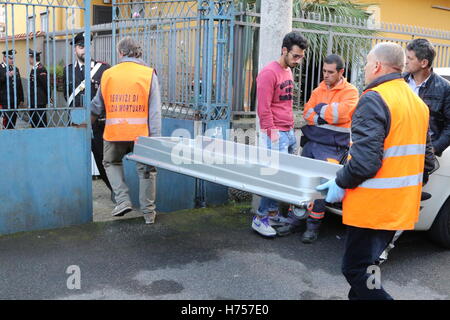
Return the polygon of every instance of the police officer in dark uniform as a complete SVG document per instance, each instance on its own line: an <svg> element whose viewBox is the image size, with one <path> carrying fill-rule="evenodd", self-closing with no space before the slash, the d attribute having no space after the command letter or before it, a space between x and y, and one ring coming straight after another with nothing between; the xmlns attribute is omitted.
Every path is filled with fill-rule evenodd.
<svg viewBox="0 0 450 320"><path fill-rule="evenodd" d="M76 57L76 62L65 67L63 76L64 82L64 96L69 103L69 107L82 107L83 105L84 90L85 86L84 82L85 52L84 48L85 41L85 37L84 33L78 33L70 44L73 45ZM97 119L92 125L93 134L93 138L91 142L91 147L100 176L108 188L112 191L112 189L103 166L103 135L105 124L105 114ZM91 79L90 83L91 87L91 101L95 96L97 91L100 86L100 82L103 72L111 66L103 62L96 61L92 59L88 64L91 69ZM111 193L111 199L114 201L113 193ZM92 35L90 40L92 42Z"/></svg>
<svg viewBox="0 0 450 320"><path fill-rule="evenodd" d="M3 124L6 129L14 129L17 118L17 111L13 111L9 109L16 109L23 103L24 99L23 90L20 73L18 68L14 66L14 55L18 52L15 50L6 50L2 52L3 54L3 63L0 64L0 105L2 110L3 120ZM8 83L9 85L9 105L8 102Z"/></svg>
<svg viewBox="0 0 450 320"><path fill-rule="evenodd" d="M40 56L41 52L34 51L30 49L29 52L29 61L32 68L30 72L29 80L30 95L29 99L30 103L30 108L35 108L42 109L46 108L48 101L48 87L47 80L48 74L46 69L40 61ZM40 127L47 127L47 123L46 112L47 111L43 110L38 111L30 111L31 125L33 128ZM36 95L36 103L35 100L35 93Z"/></svg>

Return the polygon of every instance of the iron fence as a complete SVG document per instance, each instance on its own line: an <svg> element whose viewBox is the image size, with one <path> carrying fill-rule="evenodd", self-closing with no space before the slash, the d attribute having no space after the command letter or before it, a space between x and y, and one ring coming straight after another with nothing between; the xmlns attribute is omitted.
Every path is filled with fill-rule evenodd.
<svg viewBox="0 0 450 320"><path fill-rule="evenodd" d="M233 1L227 1L177 0L129 2L125 0L118 0L113 2L113 16L112 37L116 41L115 33L120 38L127 35L131 35L141 41L144 45L144 60L157 70L161 87L161 97L163 104L163 116L170 117L192 119L196 118L206 121L221 119L229 119L231 94L230 78L232 45L229 40L233 37L230 26L233 22ZM115 61L115 52L113 52L113 61Z"/></svg>
<svg viewBox="0 0 450 320"><path fill-rule="evenodd" d="M355 19L347 17L321 16L317 14L300 12L297 17L293 17L293 30L299 31L309 39L309 45L305 57L301 65L293 70L295 84L294 97L294 108L301 111L304 104L309 98L313 89L317 87L322 79L322 60L328 54L334 53L342 56L345 62L345 71L344 76L362 92L364 85L364 67L366 55L375 44L384 41L391 41L399 44L405 48L408 42L417 37L423 37L429 39L436 48L436 56L433 67L450 67L450 31L445 31L388 23L376 23L368 19ZM235 34L234 68L233 72L234 90L232 107L234 113L239 114L255 111L256 89L255 82L258 65L258 37L260 22L260 14L248 9L236 13ZM357 30L366 32L356 33Z"/></svg>
<svg viewBox="0 0 450 320"><path fill-rule="evenodd" d="M93 38L91 52L93 58L111 64L116 62L115 44L125 35L136 37L143 45L144 61L156 69L160 83L164 116L185 119L214 120L229 119L231 111L238 113L254 111L256 93L255 80L258 70L258 38L260 14L250 10L235 12L231 1L177 0L153 1L140 1L114 0L113 23L91 27ZM294 107L300 111L313 90L320 82L323 57L330 53L340 54L345 60L345 77L362 91L363 85L363 68L366 55L372 46L381 41L393 41L405 47L409 40L418 37L427 37L435 46L437 54L434 67L450 67L450 46L444 42L450 40L450 32L430 29L384 23L377 24L368 20L358 20L342 17L322 17L316 14L300 12L293 20L294 30L298 30L312 40L302 65L293 70L295 82ZM69 43L77 33L85 29L70 29L57 32L54 17L46 22L46 33L33 32L32 25L27 25L26 49L42 50L42 63L49 69L48 90L49 103L45 109L48 120L46 126L66 126L70 124L69 107L62 91L61 78L56 76L57 70L75 61L75 55ZM25 103L18 114L24 127L33 127L28 102L36 90L29 87L29 76L31 68L27 63L26 74L22 76L25 94ZM74 7L67 5L61 0L55 5L46 5L49 13L61 8L67 16L69 24L74 24ZM13 37L6 29L5 47L11 49L15 46L14 27L12 29ZM339 32L339 30L369 30L370 35L353 32ZM18 4L6 2L6 11L11 13ZM29 12L36 14L31 3L23 2ZM10 106L17 107L16 101L10 101ZM315 26L323 26L319 31Z"/></svg>
<svg viewBox="0 0 450 320"><path fill-rule="evenodd" d="M60 92L59 83L63 81L58 74L66 65L75 61L75 55L69 43L76 34L74 28L69 28L60 34L65 40L58 40L56 18L64 14L68 26L76 24L76 20L87 17L85 5L91 3L81 0L59 0L52 2L37 2L30 0L11 0L0 2L4 5L5 15L5 31L0 41L5 52L11 52L11 59L4 58L5 70L14 71L14 76L10 79L2 72L0 93L3 97L1 104L0 117L0 128L15 129L19 128L54 127L66 127L72 124L71 108ZM37 30L36 23L37 15L41 16L41 30ZM59 68L56 57L60 57L64 64ZM23 61L18 58L17 51L26 57ZM27 57L29 50L34 51L29 62ZM84 117L83 113L85 109L80 108L80 118ZM42 69L36 65L39 61L46 70ZM42 19L43 14L47 19ZM66 84L70 80L66 78ZM87 26L86 31L91 27ZM58 45L59 41L63 45Z"/></svg>

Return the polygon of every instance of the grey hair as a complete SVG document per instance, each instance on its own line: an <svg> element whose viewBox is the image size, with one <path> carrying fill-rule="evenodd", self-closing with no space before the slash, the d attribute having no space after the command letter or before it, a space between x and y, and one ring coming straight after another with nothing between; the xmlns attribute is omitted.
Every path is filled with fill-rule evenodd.
<svg viewBox="0 0 450 320"><path fill-rule="evenodd" d="M135 58L139 58L142 57L142 49L139 43L131 37L129 36L124 37L126 38L121 39L117 45L117 51L123 55L124 56Z"/></svg>
<svg viewBox="0 0 450 320"><path fill-rule="evenodd" d="M403 72L405 65L406 58L404 50L401 46L393 42L381 42L374 46L370 52L373 53L377 60L386 65L401 72Z"/></svg>

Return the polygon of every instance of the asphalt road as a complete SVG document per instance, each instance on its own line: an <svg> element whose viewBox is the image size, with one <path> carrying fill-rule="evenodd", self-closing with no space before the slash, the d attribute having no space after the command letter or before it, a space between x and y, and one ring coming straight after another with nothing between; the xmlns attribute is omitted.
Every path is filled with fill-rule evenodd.
<svg viewBox="0 0 450 320"><path fill-rule="evenodd" d="M178 212L159 214L155 225L144 225L142 217L95 223L54 230L20 233L14 235L0 236L0 299L158 299L165 300L236 299L267 300L328 299L345 300L349 287L340 271L340 266L344 243L345 229L338 216L327 215L319 240L311 245L301 244L299 233L273 239L264 239L250 229L251 215L243 210L245 206L231 206L209 209L187 210ZM386 263L382 265L381 276L383 287L396 299L450 299L450 250L445 250L430 242L424 233L408 232L402 236Z"/></svg>

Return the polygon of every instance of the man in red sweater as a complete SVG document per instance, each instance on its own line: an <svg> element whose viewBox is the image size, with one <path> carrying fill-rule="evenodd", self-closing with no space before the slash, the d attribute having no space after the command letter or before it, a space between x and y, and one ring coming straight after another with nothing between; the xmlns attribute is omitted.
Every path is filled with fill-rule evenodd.
<svg viewBox="0 0 450 320"><path fill-rule="evenodd" d="M355 109L358 102L358 90L343 77L344 69L344 61L339 55L331 54L325 58L323 66L323 80L315 90L313 91L309 100L304 106L303 116L307 123L302 129L303 135L301 140L302 152L302 156L314 159L326 161L335 163L339 163L348 150L350 142L350 137L351 117ZM306 223L307 228L306 231L302 236L302 242L308 244L312 243L317 239L320 226L325 214L325 203L323 199L316 199Z"/></svg>
<svg viewBox="0 0 450 320"><path fill-rule="evenodd" d="M293 97L294 82L291 69L299 65L304 55L308 45L306 40L299 32L290 32L283 38L281 55L279 59L270 63L261 70L257 78L257 109L262 136L268 148L291 154L295 151L296 141L294 134ZM272 225L277 224L283 218L279 214L277 201L266 197L262 197L257 213L253 219L252 224L252 228L263 236L271 237L276 235L276 232Z"/></svg>

